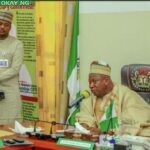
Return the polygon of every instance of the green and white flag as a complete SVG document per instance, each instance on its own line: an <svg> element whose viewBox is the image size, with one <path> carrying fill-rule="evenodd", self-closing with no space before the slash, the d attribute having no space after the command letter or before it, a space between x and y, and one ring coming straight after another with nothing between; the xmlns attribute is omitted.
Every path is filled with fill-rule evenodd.
<svg viewBox="0 0 150 150"><path fill-rule="evenodd" d="M78 47L78 43L79 27L79 1L76 1L75 9L74 14L73 24L72 33L71 46L70 50L70 54L68 66L67 79L67 85L70 97L69 102L70 102L75 99L76 99L80 92L79 85L79 64ZM75 115L79 110L79 108L75 107L74 107L69 110L70 114L67 121L70 125L74 125L75 121Z"/></svg>
<svg viewBox="0 0 150 150"><path fill-rule="evenodd" d="M118 126L118 119L115 108L114 102L115 101L111 100L110 104L106 110L100 121L99 127L101 131L101 132L105 132L107 133L108 131L116 129Z"/></svg>

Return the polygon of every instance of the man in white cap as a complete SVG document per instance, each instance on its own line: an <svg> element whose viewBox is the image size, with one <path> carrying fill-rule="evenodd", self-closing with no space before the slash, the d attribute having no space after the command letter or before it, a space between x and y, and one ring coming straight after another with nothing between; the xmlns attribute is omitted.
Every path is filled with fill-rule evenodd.
<svg viewBox="0 0 150 150"><path fill-rule="evenodd" d="M99 133L109 133L124 134L139 135L146 136L150 136L150 106L145 102L143 98L138 95L137 93L122 85L113 83L110 76L111 70L111 68L106 64L102 64L97 61L95 61L91 63L89 76L89 87L92 93L90 97L82 101L80 105L80 111L76 116L76 121L77 121L92 132Z"/></svg>
<svg viewBox="0 0 150 150"><path fill-rule="evenodd" d="M0 99L0 124L7 124L12 123L15 121L13 120L21 119L21 102L19 90L19 82L18 84L19 71L21 67L23 60L23 56L24 52L22 42L17 39L16 38L9 35L10 30L13 17L12 13L8 11L0 11L0 90L2 95L3 95Z"/></svg>

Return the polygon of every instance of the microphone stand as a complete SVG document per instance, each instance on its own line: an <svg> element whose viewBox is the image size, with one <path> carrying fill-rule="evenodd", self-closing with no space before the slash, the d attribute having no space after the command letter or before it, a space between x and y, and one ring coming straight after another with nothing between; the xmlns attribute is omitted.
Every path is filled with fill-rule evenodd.
<svg viewBox="0 0 150 150"><path fill-rule="evenodd" d="M70 125L69 124L69 120L72 115L75 111L75 110L79 108L80 102L78 102L75 106L70 108L68 105L69 110L70 109L72 109L72 111L69 115L66 121L66 124ZM68 126L65 126L65 130L67 127ZM69 126L73 126L75 125L71 125Z"/></svg>
<svg viewBox="0 0 150 150"><path fill-rule="evenodd" d="M50 134L53 134L53 126L57 125L56 124L56 123L57 122L53 121L52 120L50 130Z"/></svg>
<svg viewBox="0 0 150 150"><path fill-rule="evenodd" d="M43 122L51 124L50 131L49 133L52 134L53 126L58 125L56 124L63 125L68 125L70 124L62 123L54 121L48 122L50 121L37 120L35 121L34 122L34 127L33 132L36 132L36 128L37 122ZM32 121L31 119L30 121Z"/></svg>
<svg viewBox="0 0 150 150"><path fill-rule="evenodd" d="M33 132L36 132L36 127L37 121L35 121L34 124L34 128Z"/></svg>
<svg viewBox="0 0 150 150"><path fill-rule="evenodd" d="M50 134L52 134L52 132L53 126L58 125L56 124L61 125L69 126L69 124L63 123L52 121L51 123Z"/></svg>
<svg viewBox="0 0 150 150"><path fill-rule="evenodd" d="M34 136L38 138L39 139L43 139L43 140L51 138L55 140L59 138L60 137L62 137L62 135L57 134L59 135L54 134L53 136L53 127L58 124L63 125L67 125L67 126L70 124L62 123L54 121L48 122L50 121L37 120L35 121L34 122L34 128L32 133L26 133L30 136ZM37 122L43 122L48 123L52 126L50 126L50 130L48 135L43 133L36 133L36 130Z"/></svg>

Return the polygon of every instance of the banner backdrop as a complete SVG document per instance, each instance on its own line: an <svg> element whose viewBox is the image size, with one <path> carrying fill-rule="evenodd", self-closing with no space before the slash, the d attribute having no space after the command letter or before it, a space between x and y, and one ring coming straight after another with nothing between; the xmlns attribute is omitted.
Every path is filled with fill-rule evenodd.
<svg viewBox="0 0 150 150"><path fill-rule="evenodd" d="M22 5L18 5L14 3L10 4L2 3L1 1L0 6L0 10L9 9L14 15L13 19L12 28L10 32L11 35L16 37L23 42L24 48L24 61L21 68L19 80L20 90L22 101L23 110L22 112L24 121L25 120L37 120L39 115L38 112L37 86L36 77L36 38L35 19L35 4L33 3L29 5L29 3L25 3Z"/></svg>

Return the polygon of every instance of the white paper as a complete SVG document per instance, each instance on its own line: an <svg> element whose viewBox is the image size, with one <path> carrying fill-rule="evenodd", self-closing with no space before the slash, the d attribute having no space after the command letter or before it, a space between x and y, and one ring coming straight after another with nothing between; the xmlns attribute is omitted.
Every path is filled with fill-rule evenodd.
<svg viewBox="0 0 150 150"><path fill-rule="evenodd" d="M14 129L10 129L14 132L20 134L25 134L27 132L34 132L34 128L33 127L27 128L23 126L17 121L15 121L15 128ZM41 130L41 128L36 128L36 132L40 132Z"/></svg>
<svg viewBox="0 0 150 150"><path fill-rule="evenodd" d="M88 130L82 126L77 122L75 124L76 130L84 134L90 134L90 131Z"/></svg>

